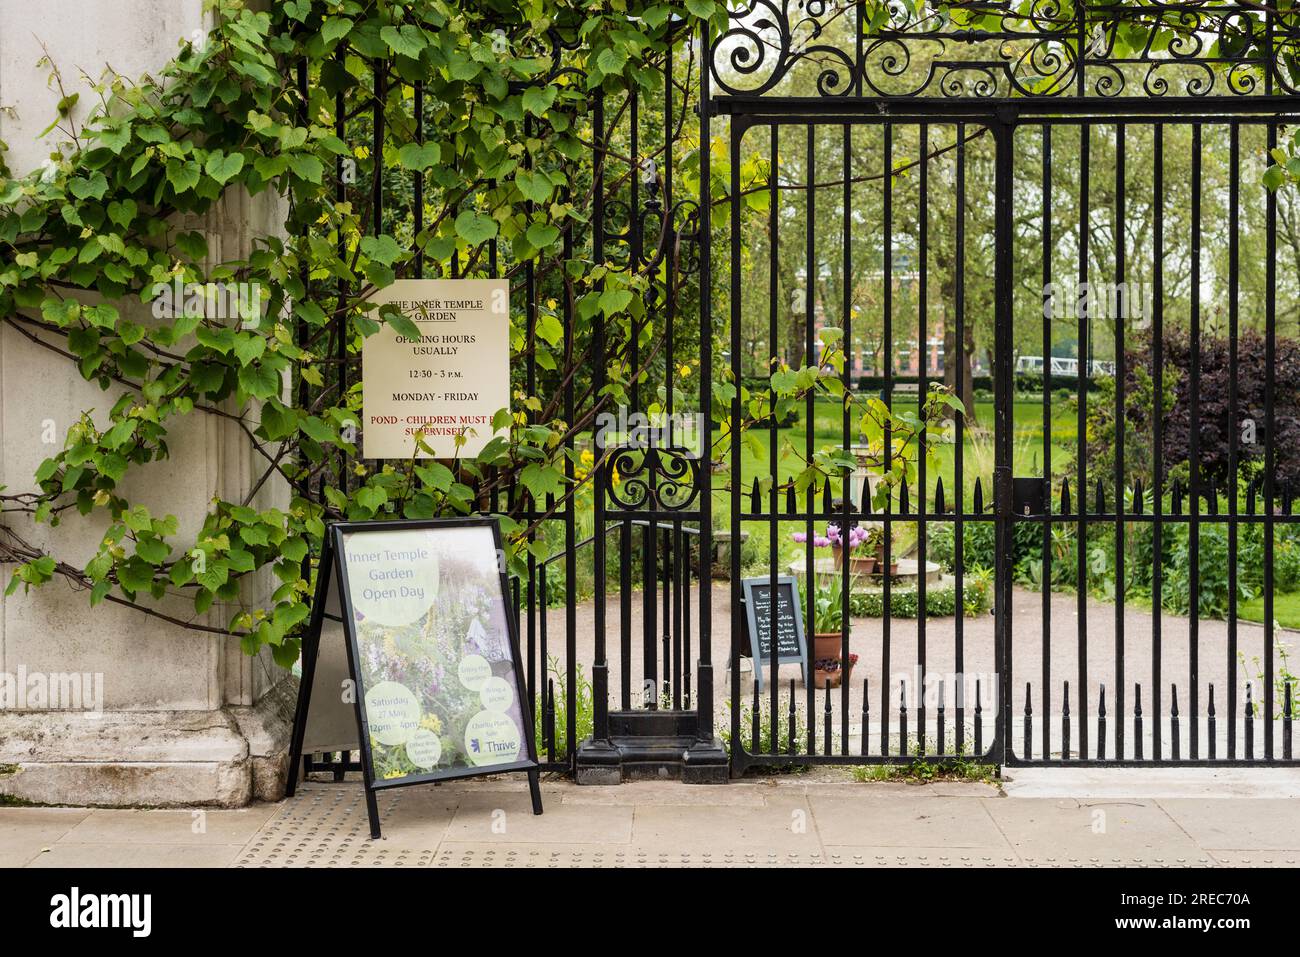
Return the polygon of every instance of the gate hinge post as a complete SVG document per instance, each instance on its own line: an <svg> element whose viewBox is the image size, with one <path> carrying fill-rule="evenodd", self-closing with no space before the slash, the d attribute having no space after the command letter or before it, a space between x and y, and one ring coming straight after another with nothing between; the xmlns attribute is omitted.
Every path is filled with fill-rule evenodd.
<svg viewBox="0 0 1300 957"><path fill-rule="evenodd" d="M1013 502L1014 483L1012 466L994 466L993 474L994 494L994 512L996 518L1010 518L1014 515Z"/></svg>

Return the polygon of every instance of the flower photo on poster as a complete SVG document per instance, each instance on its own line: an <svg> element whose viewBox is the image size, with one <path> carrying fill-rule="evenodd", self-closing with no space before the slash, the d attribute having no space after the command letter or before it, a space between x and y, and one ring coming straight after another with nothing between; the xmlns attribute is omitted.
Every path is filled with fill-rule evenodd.
<svg viewBox="0 0 1300 957"><path fill-rule="evenodd" d="M358 652L357 664L375 781L383 782L514 763L528 758L523 719L494 533L488 524L353 532L343 536L344 557Z"/></svg>

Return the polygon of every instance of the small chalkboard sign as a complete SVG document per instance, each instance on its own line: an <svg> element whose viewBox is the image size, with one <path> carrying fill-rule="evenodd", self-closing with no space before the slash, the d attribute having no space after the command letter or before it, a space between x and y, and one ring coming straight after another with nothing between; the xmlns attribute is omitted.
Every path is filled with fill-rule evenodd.
<svg viewBox="0 0 1300 957"><path fill-rule="evenodd" d="M772 623L771 578L742 579L742 598L745 608L745 620L755 677L759 690L763 688L763 666L770 663L772 654ZM777 602L777 664L799 663L805 683L807 679L807 650L797 580L789 575L776 578Z"/></svg>
<svg viewBox="0 0 1300 957"><path fill-rule="evenodd" d="M376 790L510 771L527 772L535 814L542 812L532 714L522 675L508 580L501 566L502 547L497 522L486 517L447 520L340 522L329 527L319 565L313 611L303 645L303 673L290 753L288 795L294 794L302 755L323 740L336 749L360 751L371 836L380 837Z"/></svg>

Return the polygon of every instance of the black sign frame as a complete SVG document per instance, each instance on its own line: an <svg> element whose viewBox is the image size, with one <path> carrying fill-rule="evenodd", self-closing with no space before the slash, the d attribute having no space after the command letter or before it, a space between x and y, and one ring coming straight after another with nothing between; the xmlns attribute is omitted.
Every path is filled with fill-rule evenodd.
<svg viewBox="0 0 1300 957"><path fill-rule="evenodd" d="M754 588L759 587L771 588L772 580L770 575L758 578L741 579L742 597L745 607L745 623L756 682L760 693L763 688L763 665L771 662L771 653L762 653L754 599ZM794 576L785 575L776 577L776 606L779 617L781 606L781 591L784 586L789 586L796 640L799 650L798 656L780 655L779 632L774 638L778 652L777 664L796 663L800 665L802 678L806 686L808 679L808 647L803 622L798 581Z"/></svg>
<svg viewBox="0 0 1300 957"><path fill-rule="evenodd" d="M376 795L379 790L518 771L527 773L534 815L543 814L540 786L540 768L535 739L535 721L523 678L517 624L510 602L509 579L503 563L499 563L501 592L516 693L519 704L526 758L507 763L436 771L390 780L375 780L367 717L364 705L365 686L358 664L360 652L344 552L344 536L358 533L481 527L490 527L497 555L503 554L499 523L489 516L446 519L334 522L327 528L320 559L311 615L302 646L303 665L290 748L286 796L292 797L296 791L316 663L329 591L332 585L338 589L350 676L354 684L353 699L371 839L379 839L381 832Z"/></svg>

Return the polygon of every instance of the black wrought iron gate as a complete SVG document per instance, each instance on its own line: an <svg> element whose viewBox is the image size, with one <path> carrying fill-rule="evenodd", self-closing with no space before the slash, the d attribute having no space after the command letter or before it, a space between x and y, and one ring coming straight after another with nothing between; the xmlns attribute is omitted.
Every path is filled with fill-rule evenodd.
<svg viewBox="0 0 1300 957"><path fill-rule="evenodd" d="M959 412L943 436L953 453L945 475L926 475L926 455L881 504L846 476L800 493L776 480L778 423L765 423L769 460L745 465L737 440L730 453L730 538L761 522L769 538L770 589L787 570L799 575L808 623L828 597L843 606L834 653L864 676L829 687L742 684L739 666L745 628L739 551L732 554L732 764L737 771L753 765L970 760L999 764L1289 764L1294 685L1287 668L1286 636L1273 617L1276 543L1294 538L1293 489L1280 487L1275 402L1279 304L1276 263L1278 198L1262 186L1262 156L1297 119L1291 99L1176 100L1111 103L1103 115L1089 99L984 103L841 98L791 101L736 97L714 101L730 122L730 258L740 264L748 217L766 219L767 289L732 269L729 290L730 377L761 392L763 369L746 369L743 332L753 299L768 319L769 355L780 355L780 243L800 248L805 358L817 355L815 325L826 324L852 343L866 273L878 286L883 363L859 376L849 354L840 374L844 392L879 387L883 403L924 415L925 397L944 377L923 359L900 375L897 342L925 342L937 298L960 346L970 323L987 324L992 454L966 463L972 427ZM908 565L867 579L817 553L815 539L873 523L883 528L885 565L899 525L911 530ZM993 625L961 617L970 584L972 536L990 544ZM1240 282L1242 233L1263 222L1263 298L1243 302ZM1228 589L1218 616L1207 604L1200 548L1222 548ZM926 621L946 578L927 574L938 533L958 613ZM754 215L741 178L747 153L767 163L767 206ZM973 316L965 291L971 264L991 271L991 316ZM1181 426L1167 396L1163 412L1143 412L1126 390L1152 388L1157 397L1180 375ZM1166 156L1170 141L1189 149L1187 192L1169 194ZM1265 610L1260 625L1242 623L1238 575L1253 575ZM1227 243L1227 267L1207 289L1204 236L1212 231ZM801 568L777 569L778 543L791 528L808 543ZM828 278L827 245L843 285L835 316L814 286ZM1074 448L1053 460L1053 426L1070 406ZM802 405L805 458L813 460L818 405L810 393ZM875 237L874 262L854 262L858 228ZM1029 317L1040 328L1041 357L1022 360ZM833 414L844 449L858 437L847 408ZM1222 157L1212 202L1205 184L1210 142ZM1209 363L1224 394L1207 402L1201 380ZM1061 359L1057 339L1074 323L1074 359ZM827 243L822 193L840 212L825 218L840 239ZM1243 334L1263 361L1242 366ZM1173 295L1167 272L1181 269L1183 292ZM1032 431L1042 432L1031 464L1024 455ZM781 205L800 226L783 235ZM1224 447L1206 455L1207 427ZM1246 546L1257 549L1253 568L1241 560ZM913 286L906 310L895 304ZM738 394L730 415L743 417Z"/></svg>
<svg viewBox="0 0 1300 957"><path fill-rule="evenodd" d="M961 760L1003 764L1290 764L1294 682L1285 655L1300 613L1300 457L1283 436L1300 434L1300 199L1262 186L1271 151L1300 126L1300 94L1290 70L1300 39L1298 15L1250 6L1187 4L887 4L755 0L712 39L666 24L662 99L589 97L594 164L582 231L566 231L562 256L640 274L649 318L626 329L598 314L579 340L571 288L495 239L464 260L416 260L415 275L507 276L526 337L549 317L563 324L563 356L590 356L588 387L540 366L530 351L513 374L526 395L551 394L571 425L606 385L609 343L626 348L627 408L566 432L571 491L562 502L536 501L525 488L488 483L478 506L532 523L551 554L532 554L515 593L527 673L545 765L593 780L676 772L704 781L762 766ZM751 657L744 580L772 592L786 580L797 586L809 668ZM422 228L422 172L408 190L377 147L351 171L339 160L336 189L370 204L372 219ZM420 137L426 110L420 85L398 98L380 61L363 104L338 94L338 136L375 136L397 118ZM555 76L582 71L579 36L554 43ZM1133 26L1172 33L1162 47L1120 49ZM339 388L349 386L348 336L339 334ZM873 428L843 401L876 399Z"/></svg>

